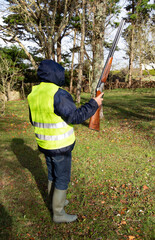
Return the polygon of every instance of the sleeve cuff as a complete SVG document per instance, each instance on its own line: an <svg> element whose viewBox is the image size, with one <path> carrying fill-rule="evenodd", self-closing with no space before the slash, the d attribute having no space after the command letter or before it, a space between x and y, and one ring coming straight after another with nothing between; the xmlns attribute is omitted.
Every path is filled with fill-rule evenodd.
<svg viewBox="0 0 155 240"><path fill-rule="evenodd" d="M97 110L99 106L98 105L96 101L92 98L92 100L91 98L89 102L95 109L96 107L96 111Z"/></svg>

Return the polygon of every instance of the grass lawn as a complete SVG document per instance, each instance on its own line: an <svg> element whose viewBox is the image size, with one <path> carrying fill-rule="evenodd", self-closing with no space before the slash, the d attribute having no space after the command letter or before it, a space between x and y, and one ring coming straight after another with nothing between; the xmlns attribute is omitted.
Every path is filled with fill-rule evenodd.
<svg viewBox="0 0 155 240"><path fill-rule="evenodd" d="M29 122L27 102L26 100L8 102L6 108L6 114L0 118L0 175L1 179L0 184L1 189L0 200L1 209L0 214L0 239L5 240L19 240L23 239L36 240L74 240L78 239L111 240L151 240L155 239L154 226L155 221L154 216L154 169L155 165L154 158L154 126L155 122L153 117L155 93L154 89L125 90L120 89L111 91L105 91L104 102L104 117L101 121L101 128L100 132L93 131L88 128L88 121L81 125L75 125L76 140L76 144L73 151L72 174L67 196L70 202L66 209L68 213L78 214L78 221L68 224L56 224L52 222L50 213L48 209L47 188L47 171L44 156L38 151L32 127ZM89 94L82 94L82 104L89 100Z"/></svg>

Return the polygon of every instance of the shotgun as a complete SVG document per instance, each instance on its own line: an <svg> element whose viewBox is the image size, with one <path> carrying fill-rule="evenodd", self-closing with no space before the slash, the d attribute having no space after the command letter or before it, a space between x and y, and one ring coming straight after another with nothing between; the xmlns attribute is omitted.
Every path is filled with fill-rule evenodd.
<svg viewBox="0 0 155 240"><path fill-rule="evenodd" d="M112 44L112 46L110 50L105 64L99 80L96 89L96 97L102 93L100 92L103 92L104 83L105 83L108 77L112 63L114 52L115 50L120 37L121 33L122 32L125 21L126 20L122 19L119 25L116 35ZM98 131L100 130L100 113L101 107L99 107L93 116L90 118L89 127L91 129Z"/></svg>

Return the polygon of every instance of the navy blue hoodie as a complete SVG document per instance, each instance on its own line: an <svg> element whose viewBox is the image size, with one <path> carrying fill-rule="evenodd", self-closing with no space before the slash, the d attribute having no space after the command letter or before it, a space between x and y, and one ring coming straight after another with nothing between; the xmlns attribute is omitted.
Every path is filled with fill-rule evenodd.
<svg viewBox="0 0 155 240"><path fill-rule="evenodd" d="M56 115L61 116L61 117L66 123L71 124L79 124L83 122L89 118L95 113L98 108L98 106L97 102L93 99L92 99L87 103L83 105L79 108L77 108L70 93L69 93L65 90L61 88L59 88L54 97L54 111ZM60 87L64 85L65 83L65 79L64 68L60 65L52 60L44 60L40 63L37 74L39 81L53 83ZM72 151L75 143L70 146L64 148L53 150L46 150L39 147L39 150L45 154L50 156L50 155ZM31 118L31 113L30 116L30 120L32 123Z"/></svg>

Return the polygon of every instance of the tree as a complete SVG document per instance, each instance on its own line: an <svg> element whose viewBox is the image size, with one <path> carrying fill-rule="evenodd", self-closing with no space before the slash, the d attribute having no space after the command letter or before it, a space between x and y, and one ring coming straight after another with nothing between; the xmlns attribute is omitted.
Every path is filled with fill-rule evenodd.
<svg viewBox="0 0 155 240"><path fill-rule="evenodd" d="M95 1L90 1L85 4L84 3L80 10L79 10L81 14L80 37L81 38L80 49L79 68L78 75L77 94L76 96L78 104L80 101L81 83L83 73L84 59L84 54L87 59L88 59L90 64L92 65L93 73L93 80L90 82L92 83L91 90L91 95L94 96L97 83L99 79L101 72L103 68L104 58L104 51L103 51L105 39L105 31L108 25L112 23L110 21L115 14L117 15L119 11L119 6L116 4L120 1L116 0L115 1L107 0L102 1L100 0L93 0ZM89 53L87 52L88 48L90 49L91 47L92 54L92 60Z"/></svg>
<svg viewBox="0 0 155 240"><path fill-rule="evenodd" d="M85 0L82 0L82 13L80 14L81 24L81 40L80 53L80 57L78 73L78 81L77 85L76 100L78 104L80 103L81 87L82 80L83 76L83 72L84 56L84 49L85 33L85 18L86 4Z"/></svg>
<svg viewBox="0 0 155 240"><path fill-rule="evenodd" d="M14 87L17 83L17 81L22 81L23 79L23 74L22 76L21 71L18 67L14 66L16 65L16 62L14 61L6 54L1 50L0 51L0 91L3 96L4 96L1 100L3 106L2 107L2 111L4 114L5 110L5 102L10 99L10 95L11 89L12 91Z"/></svg>
<svg viewBox="0 0 155 240"><path fill-rule="evenodd" d="M131 85L132 78L133 66L134 50L134 42L135 26L135 21L136 17L135 12L135 0L130 0L127 2L129 2L127 6L126 5L126 10L129 11L128 16L128 22L132 23L131 24L128 28L129 42L129 74L128 81L130 87Z"/></svg>
<svg viewBox="0 0 155 240"><path fill-rule="evenodd" d="M147 22L149 22L151 10L155 7L155 3L154 6L151 4L149 4L149 0L144 0L146 1L139 0L137 4L137 19L136 23L137 37L138 38L136 42L136 49L138 49L139 55L139 61L140 77L140 81L142 85L142 64L143 64L145 60L144 59L144 39L146 39L145 35L144 34L144 29L146 28ZM150 37L149 35L149 37L147 36L149 39Z"/></svg>
<svg viewBox="0 0 155 240"><path fill-rule="evenodd" d="M70 93L72 93L73 89L73 79L74 75L73 77L74 71L74 57L75 53L76 39L77 30L75 27L74 31L74 35L73 46L72 55L71 70L70 86Z"/></svg>
<svg viewBox="0 0 155 240"><path fill-rule="evenodd" d="M128 80L129 86L131 86L132 78L133 67L133 63L136 58L139 59L140 73L140 80L142 80L142 63L143 59L142 52L143 40L142 42L143 31L150 16L151 9L155 7L151 4L149 4L149 0L129 0L127 6L126 5L126 9L128 12L128 17L127 19L130 24L128 27L126 33L127 33L126 37L127 36L126 40L128 41L129 45L129 52L128 50L129 56L129 75ZM137 56L136 55L136 49L138 49L139 50ZM137 41L137 46L136 44Z"/></svg>
<svg viewBox="0 0 155 240"><path fill-rule="evenodd" d="M92 55L92 59L90 59L90 63L92 63L93 78L92 82L91 91L91 95L94 96L96 87L98 81L103 68L104 60L104 51L105 35L107 28L111 25L114 20L113 19L114 15L116 18L119 12L120 8L118 5L119 1L120 0L111 1L113 0L93 0L95 1L89 1L87 14L88 24L86 29L86 33L87 45L88 43L90 47L91 45Z"/></svg>
<svg viewBox="0 0 155 240"><path fill-rule="evenodd" d="M73 86L74 70L74 61L75 53L79 51L79 47L76 46L77 37L77 33L80 32L81 27L80 20L80 14L78 14L78 10L77 8L73 15L71 19L71 27L73 30L72 34L70 36L72 42L73 40L73 46L70 50L72 54L71 61L71 68L70 72L71 70L70 83L70 92L71 94L73 90ZM73 34L73 38L72 36Z"/></svg>
<svg viewBox="0 0 155 240"><path fill-rule="evenodd" d="M20 0L8 0L10 5L9 10L12 14L4 18L4 24L0 26L0 37L8 41L13 42L17 42L24 50L31 62L34 68L37 69L36 63L32 56L26 48L22 42L22 40L28 40L36 44L38 49L38 53L40 53L47 59L51 59L55 60L55 47L57 43L58 62L61 60L60 52L61 42L62 37L63 37L72 15L77 5L75 0L58 0L60 1L40 0L37 1L29 0L24 1Z"/></svg>
<svg viewBox="0 0 155 240"><path fill-rule="evenodd" d="M16 87L15 91L20 89L20 91L21 93L23 98L25 98L25 92L24 85L24 81L27 80L28 77L30 82L31 81L30 79L30 75L32 75L32 70L33 72L35 71L31 68L31 64L27 56L22 48L19 48L15 45L10 45L12 46L8 47L7 46L3 48L1 46L0 50L5 58L9 60L14 68L17 68L20 73L19 76L23 75L22 76L22 78L18 79L17 80L17 84L13 87ZM41 58L35 56L35 54L31 53L30 53L33 57L36 63L42 60ZM32 81L35 81L35 72L33 75L34 80ZM27 76L28 74L29 76Z"/></svg>
<svg viewBox="0 0 155 240"><path fill-rule="evenodd" d="M153 15L145 25L145 28L143 28L143 35L141 36L143 43L143 47L142 51L143 57L143 64L149 64L147 65L154 63L155 61L155 54L154 56L155 48L154 42L155 36L155 28L154 21L154 17Z"/></svg>

